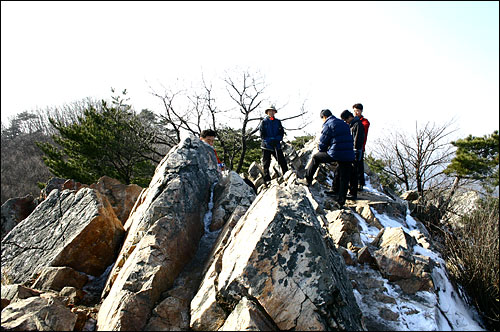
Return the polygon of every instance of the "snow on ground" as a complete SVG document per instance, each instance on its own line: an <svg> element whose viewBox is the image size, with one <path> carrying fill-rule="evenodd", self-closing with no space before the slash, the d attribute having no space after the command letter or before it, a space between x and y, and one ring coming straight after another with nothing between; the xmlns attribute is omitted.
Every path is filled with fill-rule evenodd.
<svg viewBox="0 0 500 332"><path fill-rule="evenodd" d="M413 295L404 294L398 286L390 283L377 272L367 266L359 267L348 266L347 269L354 273L362 272L383 283L384 287L383 294L395 300L394 303L387 301L387 303L377 303L372 299L365 300L358 290L354 289L354 294L358 304L364 316L369 317L376 320L380 318L382 309L398 314L397 320L385 320L382 324L388 328L398 331L450 331L449 325L440 323L447 320L441 320L439 311L437 308L437 296L432 292L418 292Z"/></svg>
<svg viewBox="0 0 500 332"><path fill-rule="evenodd" d="M372 274L372 277L383 281L386 295L394 299L396 303L385 303L384 307L398 314L399 318L395 321L390 323L395 330L455 331L484 331L478 322L478 315L472 307L468 306L454 288L449 279L445 267L445 263L440 254L424 248L418 244L413 247L414 253L430 257L437 263L432 272L432 276L435 287L435 292L423 291L410 295L402 293L397 285L391 284L377 272L366 266L360 267L349 266L346 268L356 273L361 271ZM418 229L416 220L407 213L405 226L399 221L385 214L380 214L372 208L372 211L384 227L403 227L404 231L408 233ZM373 305L373 299L364 299L358 290L354 290L355 297L363 313L375 317L380 317L380 306ZM361 228L360 235L362 241L366 245L373 241L379 231L376 227L369 225L359 214L354 213L358 220ZM377 195L390 198L371 186L368 176L366 182L365 190Z"/></svg>
<svg viewBox="0 0 500 332"><path fill-rule="evenodd" d="M454 288L450 281L446 270L445 269L445 263L439 254L431 251L420 246L417 245L413 247L415 253L430 257L439 264L432 270L432 276L438 295L438 305L440 310L454 330L467 331L475 331L484 330L475 320L478 316L475 310L465 303L464 301Z"/></svg>

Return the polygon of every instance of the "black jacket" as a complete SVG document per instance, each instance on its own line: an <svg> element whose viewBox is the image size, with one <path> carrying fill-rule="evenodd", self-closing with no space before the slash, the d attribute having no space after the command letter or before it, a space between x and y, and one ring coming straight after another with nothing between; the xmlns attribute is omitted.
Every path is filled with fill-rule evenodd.
<svg viewBox="0 0 500 332"><path fill-rule="evenodd" d="M353 119L349 124L352 136L353 136L354 144L354 149L357 150L362 150L363 148L365 133L364 127L360 119L357 116L353 118Z"/></svg>

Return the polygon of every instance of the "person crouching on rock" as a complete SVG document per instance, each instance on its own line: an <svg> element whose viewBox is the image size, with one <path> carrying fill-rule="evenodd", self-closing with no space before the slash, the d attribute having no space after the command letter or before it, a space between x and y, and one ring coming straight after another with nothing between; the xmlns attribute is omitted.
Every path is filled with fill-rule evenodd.
<svg viewBox="0 0 500 332"><path fill-rule="evenodd" d="M318 144L319 152L312 156L312 161L306 171L305 179L298 180L299 183L311 186L314 174L321 163L325 163L338 162L339 178L339 189L337 202L341 208L345 204L351 168L351 163L355 160L353 145L353 138L348 124L340 119L336 118L329 109L323 109L320 113L323 123L319 145Z"/></svg>

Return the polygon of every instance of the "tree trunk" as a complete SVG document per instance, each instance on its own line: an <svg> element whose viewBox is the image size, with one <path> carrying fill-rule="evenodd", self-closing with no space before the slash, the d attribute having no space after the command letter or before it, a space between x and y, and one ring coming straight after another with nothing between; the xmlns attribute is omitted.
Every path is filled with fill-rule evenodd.
<svg viewBox="0 0 500 332"><path fill-rule="evenodd" d="M442 211L442 214L445 214L456 190L458 189L461 178L461 177L456 176L458 177L455 177L452 187L449 193L443 203L438 206L439 210Z"/></svg>

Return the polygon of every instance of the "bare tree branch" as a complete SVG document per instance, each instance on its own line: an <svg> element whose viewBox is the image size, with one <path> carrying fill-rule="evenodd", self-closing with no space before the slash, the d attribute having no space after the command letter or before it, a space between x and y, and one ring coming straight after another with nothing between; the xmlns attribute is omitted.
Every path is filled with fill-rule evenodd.
<svg viewBox="0 0 500 332"><path fill-rule="evenodd" d="M389 174L396 177L404 185L406 190L416 189L420 193L423 198L424 190L430 186L432 181L442 175L445 166L450 162L453 152L450 142L447 137L456 130L450 128L451 122L438 126L433 123L426 123L420 130L417 122L415 125L415 133L411 136L398 132L377 141L380 148L375 154L386 163L385 171Z"/></svg>

